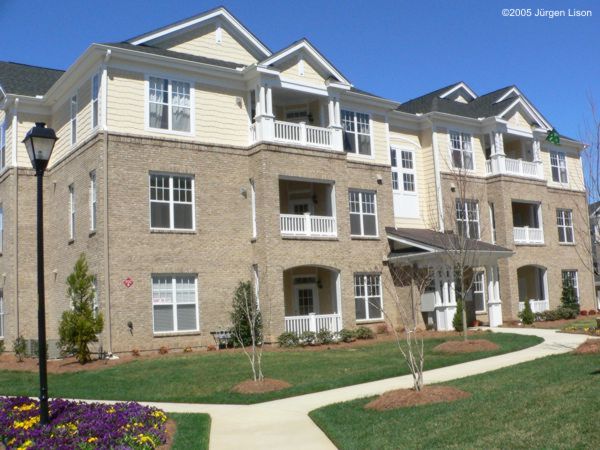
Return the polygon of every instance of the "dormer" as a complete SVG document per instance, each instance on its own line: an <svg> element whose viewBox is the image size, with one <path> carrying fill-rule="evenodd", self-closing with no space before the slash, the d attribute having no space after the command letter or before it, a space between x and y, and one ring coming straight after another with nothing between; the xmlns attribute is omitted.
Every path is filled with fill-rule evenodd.
<svg viewBox="0 0 600 450"><path fill-rule="evenodd" d="M460 82L441 94L439 97L465 104L470 102L477 98L477 96L473 90L464 82Z"/></svg>

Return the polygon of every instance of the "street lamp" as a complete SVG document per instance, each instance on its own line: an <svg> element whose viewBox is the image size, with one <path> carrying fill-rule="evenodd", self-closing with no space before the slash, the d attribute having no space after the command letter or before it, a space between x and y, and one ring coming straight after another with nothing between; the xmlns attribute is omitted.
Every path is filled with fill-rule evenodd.
<svg viewBox="0 0 600 450"><path fill-rule="evenodd" d="M40 389L40 422L44 425L49 422L48 401L47 370L46 334L45 313L44 263L43 224L43 175L48 163L57 138L55 132L52 128L46 128L45 123L37 122L35 126L29 130L23 141L25 145L37 178L37 230L38 308L38 346Z"/></svg>

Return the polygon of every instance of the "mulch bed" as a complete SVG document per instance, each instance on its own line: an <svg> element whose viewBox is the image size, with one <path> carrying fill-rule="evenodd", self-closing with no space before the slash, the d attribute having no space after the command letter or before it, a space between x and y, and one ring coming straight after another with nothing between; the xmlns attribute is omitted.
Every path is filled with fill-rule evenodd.
<svg viewBox="0 0 600 450"><path fill-rule="evenodd" d="M588 339L583 343L576 349L574 351L575 354L591 354L600 353L600 339Z"/></svg>
<svg viewBox="0 0 600 450"><path fill-rule="evenodd" d="M119 355L119 359L92 360L91 362L82 365L73 357L57 360L49 360L47 363L47 369L48 373L60 374L61 373L96 370L107 368L129 362L134 359L140 359L145 358L144 356L136 358L130 355ZM24 371L35 372L39 371L38 358L25 358L22 362L18 362L13 354L5 354L0 355L0 370Z"/></svg>
<svg viewBox="0 0 600 450"><path fill-rule="evenodd" d="M176 424L174 420L168 419L166 423L166 443L162 445L157 447L157 450L168 450L172 448L174 440L174 437L176 433Z"/></svg>
<svg viewBox="0 0 600 450"><path fill-rule="evenodd" d="M435 403L456 401L457 400L470 397L471 394L453 387L445 386L424 386L421 391L416 391L412 389L402 389L389 391L364 406L365 409L371 409L381 411L414 406Z"/></svg>
<svg viewBox="0 0 600 450"><path fill-rule="evenodd" d="M497 344L484 339L476 339L474 340L456 340L444 342L433 348L434 351L445 353L467 353L483 351L489 351L496 350L500 348Z"/></svg>
<svg viewBox="0 0 600 450"><path fill-rule="evenodd" d="M285 381L275 379L265 378L261 381L248 380L240 383L233 387L232 391L237 393L246 394L253 394L277 391L290 387L291 387L291 384Z"/></svg>

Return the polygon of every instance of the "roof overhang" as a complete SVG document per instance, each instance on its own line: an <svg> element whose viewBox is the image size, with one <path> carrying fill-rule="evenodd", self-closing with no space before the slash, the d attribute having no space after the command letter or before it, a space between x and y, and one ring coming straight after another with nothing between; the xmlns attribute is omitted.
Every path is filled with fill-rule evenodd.
<svg viewBox="0 0 600 450"><path fill-rule="evenodd" d="M530 118L538 123L542 129L549 130L553 129L551 125L525 98L521 96L516 99L504 110L497 116L503 118L517 106L521 106L530 117Z"/></svg>
<svg viewBox="0 0 600 450"><path fill-rule="evenodd" d="M459 83L443 93L439 96L441 98L445 98L455 92L461 89L465 91L470 95L472 100L477 98L478 97L476 93L465 83L461 82Z"/></svg>

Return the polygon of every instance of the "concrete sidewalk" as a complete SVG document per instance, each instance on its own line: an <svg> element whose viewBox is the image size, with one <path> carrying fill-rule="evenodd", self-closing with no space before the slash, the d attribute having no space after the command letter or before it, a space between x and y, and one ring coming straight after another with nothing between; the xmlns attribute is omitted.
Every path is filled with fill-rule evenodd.
<svg viewBox="0 0 600 450"><path fill-rule="evenodd" d="M363 397L378 395L393 389L412 387L412 375L406 375L397 377L315 393L252 405L230 405L163 403L140 402L146 405L155 406L167 412L182 413L209 413L212 421L210 440L210 450L241 449L247 450L254 449L336 449L333 444L308 416L309 411L334 403L353 400ZM492 331L538 336L543 338L544 342L536 346L515 352L423 372L425 384L437 383L479 374L554 354L565 353L577 347L589 337L584 335L558 333L554 330L512 328L499 328Z"/></svg>
<svg viewBox="0 0 600 450"><path fill-rule="evenodd" d="M215 450L232 449L334 449L335 447L324 434L310 419L307 414L314 409L334 403L352 400L363 397L377 395L392 389L412 387L412 377L407 375L341 388L252 405L227 405L160 403L145 403L162 409L168 412L195 413L209 413L212 420L210 442L210 448ZM424 372L424 380L426 384L437 383L482 373L554 354L565 353L575 348L587 339L588 336L558 333L554 330L500 328L493 331L541 336L545 341L539 345L515 352Z"/></svg>

